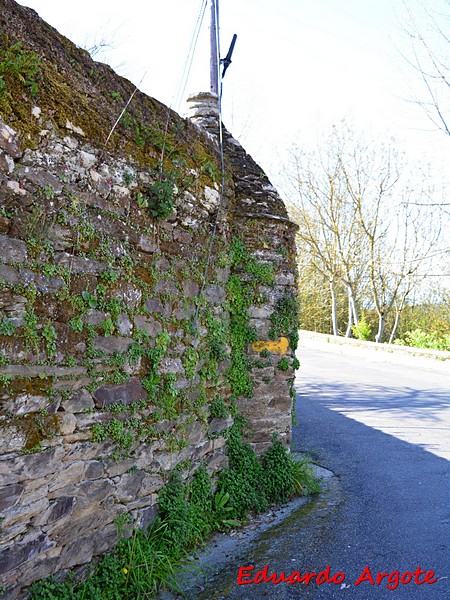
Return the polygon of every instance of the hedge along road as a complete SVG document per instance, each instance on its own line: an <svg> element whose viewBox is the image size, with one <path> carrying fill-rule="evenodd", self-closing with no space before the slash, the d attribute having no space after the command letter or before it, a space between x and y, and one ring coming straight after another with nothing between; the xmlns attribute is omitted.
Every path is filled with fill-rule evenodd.
<svg viewBox="0 0 450 600"><path fill-rule="evenodd" d="M450 364L413 356L396 361L396 356L363 348L343 347L314 340L302 339L299 350L301 368L297 376L297 424L294 428L294 449L310 453L317 463L334 472L335 476L324 493L294 512L280 523L262 533L202 590L188 597L215 599L303 599L314 600L346 598L365 600L375 599L442 600L450 597L449 515L450 499L449 474ZM272 573L296 581L295 571L321 574L320 578L313 576L309 583L265 582Z"/></svg>

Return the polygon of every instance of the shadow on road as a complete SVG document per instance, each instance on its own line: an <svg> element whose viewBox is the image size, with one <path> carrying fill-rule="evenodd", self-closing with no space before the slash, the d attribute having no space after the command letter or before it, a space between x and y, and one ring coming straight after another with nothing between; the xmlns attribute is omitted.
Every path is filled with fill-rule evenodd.
<svg viewBox="0 0 450 600"><path fill-rule="evenodd" d="M322 406L333 409L349 409L353 411L377 412L386 410L405 414L405 406L407 406L408 414L412 416L438 420L442 412L450 410L450 390L423 389L419 390L407 387L393 387L335 382L337 383L321 383L299 382L298 397L314 397L316 402Z"/></svg>
<svg viewBox="0 0 450 600"><path fill-rule="evenodd" d="M365 403L351 385L339 392L333 385L315 385L304 385L297 397L298 424L294 428L294 449L311 454L317 462L337 475L328 490L295 511L280 523L259 534L246 544L244 538L236 536L236 549L227 556L211 543L201 560L209 576L187 591L183 598L205 600L328 600L345 598L367 600L437 600L449 597L449 514L448 461L422 449L419 445L406 442L340 414L335 409L338 404ZM332 573L340 571L345 574L344 588L333 583L282 583L237 584L239 567L255 566L254 574L266 565L270 573L319 572L329 565ZM376 579L378 571L386 573L412 571L419 567L435 571L437 582L430 585L401 584L394 590L386 588L386 579L378 586L366 581L355 587L356 581L367 565ZM396 409L396 394L380 385L379 392L385 407ZM448 402L445 395L432 393L431 407L437 411ZM429 409L430 396L425 392L418 393L419 411Z"/></svg>

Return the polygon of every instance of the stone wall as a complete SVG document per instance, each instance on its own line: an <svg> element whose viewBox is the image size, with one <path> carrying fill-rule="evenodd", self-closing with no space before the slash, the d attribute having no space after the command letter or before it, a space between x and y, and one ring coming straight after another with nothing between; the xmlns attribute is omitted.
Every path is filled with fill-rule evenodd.
<svg viewBox="0 0 450 600"><path fill-rule="evenodd" d="M116 544L115 518L127 512L139 527L151 523L157 511L157 494L175 466L188 478L203 463L213 475L226 466L225 437L237 410L250 420L250 439L259 452L269 445L274 432L289 442L291 426L291 384L294 364L295 282L294 226L289 222L282 202L260 169L229 134L225 135L226 176L223 189L217 141L155 100L137 92L117 126L113 127L135 87L65 39L33 13L10 0L0 0L0 317L0 586L7 588L6 598L15 598L34 580L83 565Z"/></svg>

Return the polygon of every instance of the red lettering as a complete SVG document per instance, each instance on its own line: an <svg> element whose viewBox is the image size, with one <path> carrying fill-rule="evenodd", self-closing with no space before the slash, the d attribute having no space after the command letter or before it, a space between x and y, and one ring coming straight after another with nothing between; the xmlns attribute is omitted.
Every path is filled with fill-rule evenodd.
<svg viewBox="0 0 450 600"><path fill-rule="evenodd" d="M253 582L253 583L258 584L262 582L266 582L270 581L270 579L267 574L268 570L268 565L265 565L262 571L258 571L255 576Z"/></svg>
<svg viewBox="0 0 450 600"><path fill-rule="evenodd" d="M409 584L413 577L412 573L407 571L402 574L401 581L402 584ZM404 579L408 578L407 579L407 580Z"/></svg>
<svg viewBox="0 0 450 600"><path fill-rule="evenodd" d="M286 574L282 571L278 579L276 579L276 573L274 574L275 576L274 580L273 578L273 583L276 585L280 583L281 582L285 583L289 581L289 577L285 575Z"/></svg>
<svg viewBox="0 0 450 600"><path fill-rule="evenodd" d="M329 578L330 574L330 566L327 566L325 570L322 571L317 575L316 582L319 586L320 585L325 582L330 582L333 580Z"/></svg>
<svg viewBox="0 0 450 600"><path fill-rule="evenodd" d="M387 589L392 589L392 590L397 588L399 584L399 578L400 574L399 571L394 571L388 575L388 584L386 585Z"/></svg>
<svg viewBox="0 0 450 600"><path fill-rule="evenodd" d="M334 584L338 584L342 583L345 579L345 574L342 572L337 572L336 574L332 576L331 580Z"/></svg>
<svg viewBox="0 0 450 600"><path fill-rule="evenodd" d="M388 576L388 573L382 573L378 572L377 577L376 584L379 586L383 578Z"/></svg>
<svg viewBox="0 0 450 600"><path fill-rule="evenodd" d="M437 580L437 578L435 576L435 572L432 570L427 572L425 578L424 583L431 584L435 583ZM434 580L429 578L433 578L434 576Z"/></svg>
<svg viewBox="0 0 450 600"><path fill-rule="evenodd" d="M314 572L308 573L310 572L306 572L303 578L303 580L306 584L307 585L310 583L311 579L315 577L316 575L316 573Z"/></svg>
<svg viewBox="0 0 450 600"><path fill-rule="evenodd" d="M366 566L365 568L359 577L355 582L354 584L355 586L359 585L364 581L369 581L373 586L375 583L372 577L369 566Z"/></svg>
<svg viewBox="0 0 450 600"><path fill-rule="evenodd" d="M299 583L303 582L302 581L301 573L299 571L295 571L289 576L288 581L290 584Z"/></svg>
<svg viewBox="0 0 450 600"><path fill-rule="evenodd" d="M251 571L254 570L254 566L250 566L248 567L241 567L238 569L238 573L237 584L240 585L250 584L254 582L253 581L250 574L243 574L247 571ZM244 578L250 578L250 581L244 581Z"/></svg>
<svg viewBox="0 0 450 600"><path fill-rule="evenodd" d="M421 581L419 581L420 574L421 575L426 573L426 572L424 569L423 571L419 565L418 567L413 573L413 574L415 577L414 582L419 585L423 585L421 584L425 583L425 579Z"/></svg>

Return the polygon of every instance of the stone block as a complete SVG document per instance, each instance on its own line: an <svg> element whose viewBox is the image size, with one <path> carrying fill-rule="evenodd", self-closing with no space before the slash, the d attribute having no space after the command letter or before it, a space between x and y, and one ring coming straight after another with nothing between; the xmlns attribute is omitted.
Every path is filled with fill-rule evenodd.
<svg viewBox="0 0 450 600"><path fill-rule="evenodd" d="M70 270L74 274L80 274L84 275L89 274L98 275L108 269L108 264L91 259L71 255L67 253L55 253L55 263L59 266Z"/></svg>
<svg viewBox="0 0 450 600"><path fill-rule="evenodd" d="M21 394L13 398L9 399L4 405L5 410L17 416L25 415L31 413L42 411L47 411L52 402L47 395L41 395Z"/></svg>
<svg viewBox="0 0 450 600"><path fill-rule="evenodd" d="M109 336L107 337L99 336L94 339L94 346L95 350L103 351L107 354L112 354L115 352L123 353L126 352L131 344L135 343L135 339L119 336Z"/></svg>
<svg viewBox="0 0 450 600"><path fill-rule="evenodd" d="M9 126L0 118L0 149L11 156L13 158L20 158L22 155L22 150L21 152L19 137L16 131Z"/></svg>
<svg viewBox="0 0 450 600"><path fill-rule="evenodd" d="M84 478L88 480L94 480L102 478L104 474L105 470L103 463L98 460L90 461L84 464L85 470L84 474Z"/></svg>
<svg viewBox="0 0 450 600"><path fill-rule="evenodd" d="M19 474L21 480L39 478L58 472L62 466L62 459L65 452L61 446L57 446L38 453L18 457L12 460L10 464L10 469Z"/></svg>
<svg viewBox="0 0 450 600"><path fill-rule="evenodd" d="M191 244L193 239L193 235L187 231L179 228L175 228L173 235L173 239L181 244Z"/></svg>
<svg viewBox="0 0 450 600"><path fill-rule="evenodd" d="M159 491L163 487L164 483L163 479L160 475L154 474L145 474L140 489L138 493L139 496L149 496L149 495Z"/></svg>
<svg viewBox="0 0 450 600"><path fill-rule="evenodd" d="M79 495L86 497L90 503L100 503L108 497L114 494L115 487L113 483L110 479L101 479L103 480L83 481L79 487Z"/></svg>
<svg viewBox="0 0 450 600"><path fill-rule="evenodd" d="M65 547L60 559L60 565L61 569L68 569L78 565L86 564L90 562L94 553L95 539L97 536L92 532L91 534L74 540Z"/></svg>
<svg viewBox="0 0 450 600"><path fill-rule="evenodd" d="M61 193L63 189L63 183L51 173L34 167L25 166L19 169L18 174L18 178L29 181L43 189L50 188L57 194Z"/></svg>
<svg viewBox="0 0 450 600"><path fill-rule="evenodd" d="M20 484L15 484L11 485L8 485L0 489L0 513L2 513L8 509L14 507L21 499L23 495L24 490L24 486Z"/></svg>
<svg viewBox="0 0 450 600"><path fill-rule="evenodd" d="M68 435L72 434L75 430L77 425L77 419L74 414L69 413L64 414L58 414L58 427L60 435Z"/></svg>
<svg viewBox="0 0 450 600"><path fill-rule="evenodd" d="M50 525L62 519L68 518L71 514L76 501L76 498L72 496L64 497L64 496L56 499L51 503L50 507L50 511L48 516L47 523Z"/></svg>
<svg viewBox="0 0 450 600"><path fill-rule="evenodd" d="M0 280L2 280L13 285L17 285L21 283L21 278L18 272L13 268L3 264L0 264Z"/></svg>
<svg viewBox="0 0 450 600"><path fill-rule="evenodd" d="M134 319L134 323L137 328L145 332L151 338L155 338L162 330L162 324L151 316L147 317L141 315L137 315Z"/></svg>
<svg viewBox="0 0 450 600"><path fill-rule="evenodd" d="M120 313L117 319L117 324L118 330L121 336L127 336L131 335L133 329L133 325L128 315L124 313Z"/></svg>
<svg viewBox="0 0 450 600"><path fill-rule="evenodd" d="M0 234L0 257L3 262L20 263L24 263L27 259L27 246L24 241L9 237L9 236Z"/></svg>
<svg viewBox="0 0 450 600"><path fill-rule="evenodd" d="M104 408L107 406L114 404L122 404L129 405L139 401L147 399L147 392L140 382L138 378L131 378L127 381L120 384L108 384L101 387L94 391L93 396L95 404L98 408Z"/></svg>
<svg viewBox="0 0 450 600"><path fill-rule="evenodd" d="M2 528L8 530L11 526L24 523L28 524L33 517L40 514L46 510L49 505L49 500L46 498L42 498L29 505L17 506L11 508L6 512L2 521Z"/></svg>
<svg viewBox="0 0 450 600"><path fill-rule="evenodd" d="M204 294L206 301L212 304L217 305L221 305L225 302L226 296L226 290L219 286L211 284L205 287Z"/></svg>
<svg viewBox="0 0 450 600"><path fill-rule="evenodd" d="M249 313L252 318L263 319L268 319L273 312L273 307L266 305L260 306L252 305L249 309Z"/></svg>
<svg viewBox="0 0 450 600"><path fill-rule="evenodd" d="M205 429L203 425L198 421L194 421L196 422L190 424L186 426L186 436L188 441L190 445L195 446L205 439Z"/></svg>
<svg viewBox="0 0 450 600"><path fill-rule="evenodd" d="M89 309L86 313L82 318L83 323L95 326L97 326L105 320L107 315L103 312L96 309Z"/></svg>
<svg viewBox="0 0 450 600"><path fill-rule="evenodd" d="M85 463L82 461L75 461L70 464L58 472L55 479L49 484L49 492L51 493L60 488L61 488L80 483L83 479L85 470Z"/></svg>
<svg viewBox="0 0 450 600"><path fill-rule="evenodd" d="M153 313L162 313L163 311L163 306L159 299L149 299L145 302L145 306L148 312Z"/></svg>
<svg viewBox="0 0 450 600"><path fill-rule="evenodd" d="M133 501L140 495L139 492L146 473L139 471L135 473L125 473L121 475L118 482L115 482L114 493L116 500L127 503Z"/></svg>
<svg viewBox="0 0 450 600"><path fill-rule="evenodd" d="M137 248L143 252L148 253L154 253L159 251L159 246L156 240L156 236L149 237L151 236L140 235L137 245Z"/></svg>
<svg viewBox="0 0 450 600"><path fill-rule="evenodd" d="M228 418L213 418L210 423L208 431L209 435L220 432L232 426L233 424L233 420L231 416L226 417Z"/></svg>
<svg viewBox="0 0 450 600"><path fill-rule="evenodd" d="M161 359L159 367L158 372L162 374L184 374L184 368L181 359L177 358L172 358L166 357Z"/></svg>
<svg viewBox="0 0 450 600"><path fill-rule="evenodd" d="M27 437L24 431L19 427L12 425L7 426L3 425L2 430L2 434L0 438L0 454L7 454L16 452L20 452L24 447L26 443Z"/></svg>
<svg viewBox="0 0 450 600"><path fill-rule="evenodd" d="M94 403L93 399L91 395L87 390L83 388L76 391L71 398L62 401L61 405L64 410L69 413L81 413L88 410L92 409L94 407Z"/></svg>
<svg viewBox="0 0 450 600"><path fill-rule="evenodd" d="M21 481L25 488L21 501L21 505L32 504L43 498L45 498L48 494L48 487L51 482L54 475L52 476Z"/></svg>
<svg viewBox="0 0 450 600"><path fill-rule="evenodd" d="M185 279L182 283L183 293L184 297L188 298L191 297L195 297L198 295L200 287L197 281L190 279Z"/></svg>
<svg viewBox="0 0 450 600"><path fill-rule="evenodd" d="M45 534L39 534L35 538L23 543L18 543L11 546L0 552L0 574L4 574L11 570L15 569L21 565L30 561L36 557L43 554L55 546L55 542L49 540Z"/></svg>

